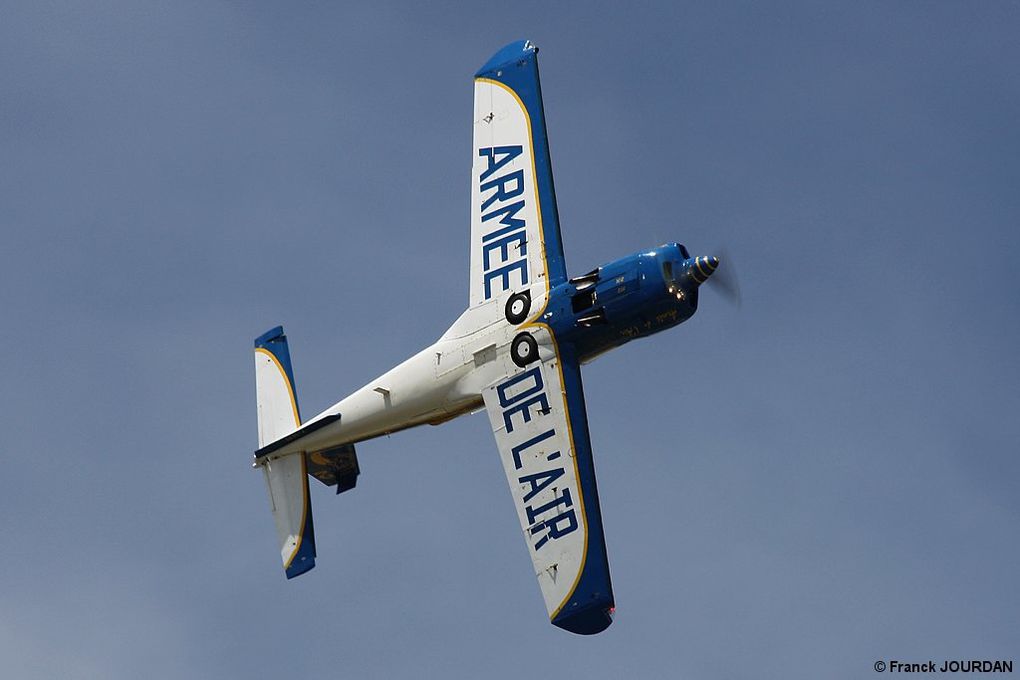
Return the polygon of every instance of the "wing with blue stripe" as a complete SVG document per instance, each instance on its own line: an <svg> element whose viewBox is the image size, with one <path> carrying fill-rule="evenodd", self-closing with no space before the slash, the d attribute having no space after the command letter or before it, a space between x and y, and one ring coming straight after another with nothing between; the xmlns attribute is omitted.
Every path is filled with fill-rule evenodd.
<svg viewBox="0 0 1020 680"><path fill-rule="evenodd" d="M513 369L483 391L483 396L530 554L551 621L555 625L578 634L599 633L611 624L614 605L579 365L572 346L558 346L550 330L542 324L528 327L538 344L539 359L523 368L508 364Z"/></svg>
<svg viewBox="0 0 1020 680"><path fill-rule="evenodd" d="M530 291L534 309L541 309L549 289L566 279L537 61L537 48L528 41L518 41L500 50L475 75L473 140L472 223L470 306L474 307L492 301L498 304L515 292Z"/></svg>

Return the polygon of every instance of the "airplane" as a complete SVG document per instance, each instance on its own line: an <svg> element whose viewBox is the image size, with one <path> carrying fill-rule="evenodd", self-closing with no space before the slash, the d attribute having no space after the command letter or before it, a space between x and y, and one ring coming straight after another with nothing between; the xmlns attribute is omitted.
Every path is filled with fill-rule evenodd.
<svg viewBox="0 0 1020 680"><path fill-rule="evenodd" d="M487 413L551 624L571 632L590 636L610 626L615 610L581 376L581 365L632 340L663 331L689 319L697 310L699 289L721 265L718 256L692 257L682 244L669 243L604 264L581 275L568 278L564 260L538 70L537 47L529 41L517 41L496 52L475 74L472 159L470 283L469 306L437 341L309 420L300 417L287 338L279 325L254 340L259 444L252 464L264 472L286 577L291 579L313 568L316 556L308 477L345 492L355 487L360 470L355 449L356 443L427 423L435 425L484 408Z"/></svg>

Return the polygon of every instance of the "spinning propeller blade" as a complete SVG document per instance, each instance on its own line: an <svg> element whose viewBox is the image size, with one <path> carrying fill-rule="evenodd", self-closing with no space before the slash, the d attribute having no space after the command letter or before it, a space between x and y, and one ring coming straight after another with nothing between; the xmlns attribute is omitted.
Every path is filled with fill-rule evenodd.
<svg viewBox="0 0 1020 680"><path fill-rule="evenodd" d="M737 307L741 307L741 297L739 284L736 272L736 268L732 257L725 248L720 248L715 250L718 254L719 266L707 282L726 299Z"/></svg>

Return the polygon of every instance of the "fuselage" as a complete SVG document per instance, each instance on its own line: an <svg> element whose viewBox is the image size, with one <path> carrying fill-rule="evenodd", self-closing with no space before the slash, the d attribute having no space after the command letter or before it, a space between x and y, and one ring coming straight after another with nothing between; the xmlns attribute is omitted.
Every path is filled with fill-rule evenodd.
<svg viewBox="0 0 1020 680"><path fill-rule="evenodd" d="M530 326L546 325L559 345L569 343L583 363L632 340L666 330L690 318L697 309L699 285L708 275L700 276L696 266L706 258L690 258L682 246L671 243L607 263L593 271L531 294L544 305L534 307L529 321L515 327L506 320L501 309L469 308L439 340L308 421L305 425L340 413L340 419L310 434L306 444L310 448L323 448L353 443L427 423L437 424L482 407L482 389L506 374L507 349L517 332Z"/></svg>
<svg viewBox="0 0 1020 680"><path fill-rule="evenodd" d="M698 286L676 281L684 268L684 259L677 244L667 244L651 250L631 255L608 263L595 270L596 276L579 277L559 285L553 290L543 317L560 342L572 342L583 364L636 338L644 337L675 326L690 318L697 310Z"/></svg>

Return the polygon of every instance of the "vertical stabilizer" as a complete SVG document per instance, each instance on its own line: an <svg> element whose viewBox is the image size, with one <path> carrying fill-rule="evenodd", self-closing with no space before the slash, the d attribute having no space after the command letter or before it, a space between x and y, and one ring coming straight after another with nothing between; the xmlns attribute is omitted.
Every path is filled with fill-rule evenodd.
<svg viewBox="0 0 1020 680"><path fill-rule="evenodd" d="M269 455L256 459L256 465L263 468L280 545L281 557L287 577L292 578L310 570L315 564L315 544L305 455L301 452L276 457ZM259 443L261 448L299 429L301 424L287 339L282 327L278 326L255 340L255 363Z"/></svg>
<svg viewBox="0 0 1020 680"><path fill-rule="evenodd" d="M255 360L259 439L259 449L291 433L300 427L300 418L288 345L282 326L278 326L255 340Z"/></svg>

